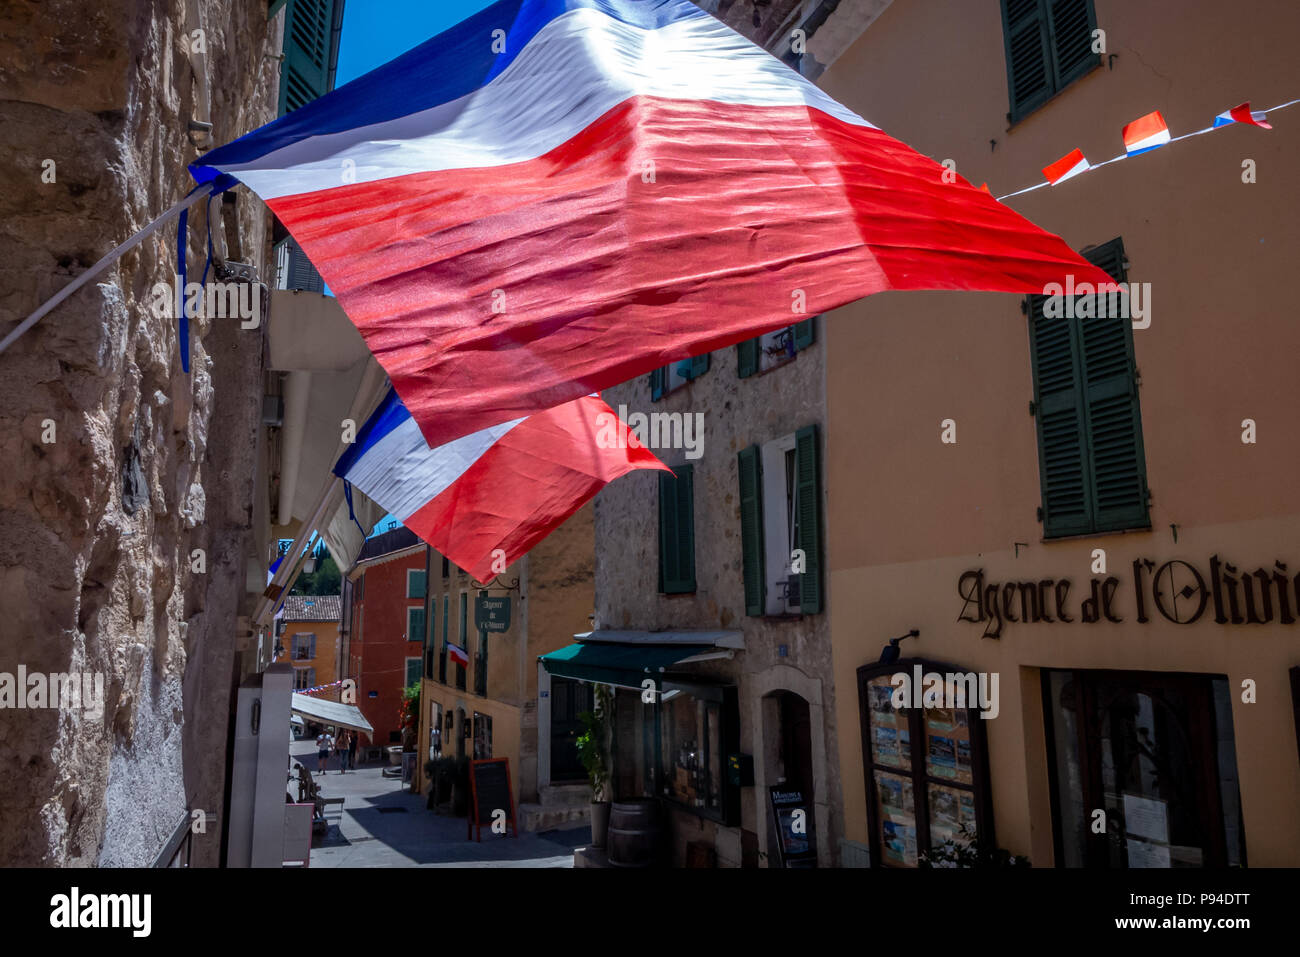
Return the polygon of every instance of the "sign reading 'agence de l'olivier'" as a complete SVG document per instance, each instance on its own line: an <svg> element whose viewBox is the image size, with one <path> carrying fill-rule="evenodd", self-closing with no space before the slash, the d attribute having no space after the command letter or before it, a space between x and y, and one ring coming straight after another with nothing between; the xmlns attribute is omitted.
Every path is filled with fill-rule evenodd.
<svg viewBox="0 0 1300 957"><path fill-rule="evenodd" d="M1212 602L1216 624L1294 624L1300 605L1300 574L1290 576L1286 565L1277 560L1271 569L1262 567L1252 572L1243 572L1217 555L1210 557L1208 577L1192 564L1179 559L1157 564L1143 557L1132 561L1132 585L1137 623L1147 624L1151 607L1172 623L1190 624L1199 620ZM957 620L984 624L983 637L998 638L1006 623L1101 622L1122 623L1116 602L1123 582L1116 576L1090 578L1088 595L1076 604L1070 601L1071 579L1049 579L1000 583L986 582L983 568L964 572L958 580L958 593L964 604Z"/></svg>
<svg viewBox="0 0 1300 957"><path fill-rule="evenodd" d="M510 627L511 615L511 599L507 597L495 597L475 596L475 626L478 630L493 633L499 633L507 631Z"/></svg>

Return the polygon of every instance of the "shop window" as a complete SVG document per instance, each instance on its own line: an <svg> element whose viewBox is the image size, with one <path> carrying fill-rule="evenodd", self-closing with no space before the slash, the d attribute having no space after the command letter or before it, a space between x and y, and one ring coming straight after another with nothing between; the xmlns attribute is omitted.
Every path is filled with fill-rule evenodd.
<svg viewBox="0 0 1300 957"><path fill-rule="evenodd" d="M1131 319L1119 314L1119 296L1092 295L1091 318L1079 318L1081 297L1075 300L1072 317L1045 317L1046 296L1030 296L1028 308L1034 383L1034 412L1038 437L1042 502L1039 512L1045 538L1149 528L1148 493ZM1082 254L1118 282L1126 281L1123 242L1118 238Z"/></svg>
<svg viewBox="0 0 1300 957"><path fill-rule="evenodd" d="M1092 50L1096 18L1092 0L1001 0L1010 102L1008 121L1014 123L1100 64L1099 55Z"/></svg>
<svg viewBox="0 0 1300 957"><path fill-rule="evenodd" d="M656 703L642 702L640 691L616 690L614 706L615 764L612 778L616 797L657 796L696 814L731 826L740 822L740 792L725 775L727 755L739 752L739 711L736 687L664 681Z"/></svg>
<svg viewBox="0 0 1300 957"><path fill-rule="evenodd" d="M1228 680L1222 676L1153 673L1050 670L1043 677L1057 865L1071 867L1183 868L1245 866L1246 861ZM1094 833L1092 825L1097 808L1105 812L1105 833Z"/></svg>
<svg viewBox="0 0 1300 957"><path fill-rule="evenodd" d="M967 674L947 665L916 659L902 659L891 664L865 666L858 671L859 703L863 732L863 753L873 865L916 868L922 854L941 850L947 841L993 849L992 819L989 811L984 730L977 701L966 696L972 686L954 678ZM912 679L919 664L922 674L940 674L944 696L934 707L895 707L893 676L901 673Z"/></svg>
<svg viewBox="0 0 1300 957"><path fill-rule="evenodd" d="M475 711L473 715L473 759L478 760L484 760L492 758L493 754L492 747L492 716Z"/></svg>
<svg viewBox="0 0 1300 957"><path fill-rule="evenodd" d="M654 370L650 375L651 400L655 401L683 386L708 371L710 363L710 354L683 360Z"/></svg>
<svg viewBox="0 0 1300 957"><path fill-rule="evenodd" d="M810 347L815 340L815 316L799 323L755 337L737 344L737 376L744 379L793 360L798 352Z"/></svg>
<svg viewBox="0 0 1300 957"><path fill-rule="evenodd" d="M821 611L822 518L818 431L814 425L784 437L742 450L738 456L741 517L742 572L747 615L815 614Z"/></svg>
<svg viewBox="0 0 1300 957"><path fill-rule="evenodd" d="M696 590L694 544L693 481L693 465L675 466L673 473L659 472L659 592L666 594L692 593Z"/></svg>

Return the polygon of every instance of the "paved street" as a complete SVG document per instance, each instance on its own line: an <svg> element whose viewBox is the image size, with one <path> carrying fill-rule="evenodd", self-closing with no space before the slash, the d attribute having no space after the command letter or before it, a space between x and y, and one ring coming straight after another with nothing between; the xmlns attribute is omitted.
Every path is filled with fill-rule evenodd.
<svg viewBox="0 0 1300 957"><path fill-rule="evenodd" d="M398 777L383 777L381 765L366 766L340 775L336 759L331 757L326 775L318 775L314 741L292 741L291 756L305 765L321 785L324 796L346 798L341 810L336 804L326 812L331 826L325 835L314 838L310 867L573 867L573 848L586 843L590 835L587 827L541 834L521 833L518 839L493 835L484 829L482 843L466 840L466 819L439 815L425 807L426 799L404 790ZM296 784L289 783L290 793L296 794Z"/></svg>

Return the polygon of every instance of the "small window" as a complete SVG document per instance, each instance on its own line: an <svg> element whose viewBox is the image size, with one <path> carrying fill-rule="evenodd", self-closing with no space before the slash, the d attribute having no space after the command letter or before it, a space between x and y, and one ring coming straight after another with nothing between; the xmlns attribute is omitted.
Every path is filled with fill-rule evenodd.
<svg viewBox="0 0 1300 957"><path fill-rule="evenodd" d="M294 689L300 691L315 687L315 668L303 667L305 668L295 668L294 673Z"/></svg>
<svg viewBox="0 0 1300 957"><path fill-rule="evenodd" d="M405 679L404 688L419 684L420 680L422 660L418 657L407 657L405 660Z"/></svg>
<svg viewBox="0 0 1300 957"><path fill-rule="evenodd" d="M408 569L406 573L407 579L406 598L424 598L426 593L427 581L427 573L421 569Z"/></svg>
<svg viewBox="0 0 1300 957"><path fill-rule="evenodd" d="M816 426L811 426L790 435L742 450L738 457L740 493L742 566L747 615L815 614L821 611L822 515L818 436Z"/></svg>
<svg viewBox="0 0 1300 957"><path fill-rule="evenodd" d="M797 324L767 333L742 342L737 345L738 364L737 369L738 378L746 378L793 360L798 352L810 347L815 340L815 316Z"/></svg>
<svg viewBox="0 0 1300 957"><path fill-rule="evenodd" d="M493 745L492 716L475 711L472 718L473 728L473 759L478 760L486 760L492 758L493 752Z"/></svg>
<svg viewBox="0 0 1300 957"><path fill-rule="evenodd" d="M1015 123L1098 65L1101 57L1092 50L1096 20L1092 0L1002 0L1002 10L1010 101L1009 122Z"/></svg>
<svg viewBox="0 0 1300 957"><path fill-rule="evenodd" d="M425 638L425 611L423 606L412 606L407 608L406 640L410 642L423 642Z"/></svg>
<svg viewBox="0 0 1300 957"><path fill-rule="evenodd" d="M666 594L692 593L696 590L694 544L693 501L693 465L681 465L674 469L675 474L659 472L659 592Z"/></svg>
<svg viewBox="0 0 1300 957"><path fill-rule="evenodd" d="M315 658L316 636L310 633L300 633L294 635L292 639L292 658L296 661L310 660Z"/></svg>
<svg viewBox="0 0 1300 957"><path fill-rule="evenodd" d="M710 363L710 355L706 354L680 361L653 371L650 376L651 398L653 402L674 391L708 371Z"/></svg>

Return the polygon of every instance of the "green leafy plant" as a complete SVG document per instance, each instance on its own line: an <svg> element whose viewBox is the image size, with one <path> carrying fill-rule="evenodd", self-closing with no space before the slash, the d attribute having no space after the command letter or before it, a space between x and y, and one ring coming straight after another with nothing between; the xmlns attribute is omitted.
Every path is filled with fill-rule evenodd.
<svg viewBox="0 0 1300 957"><path fill-rule="evenodd" d="M578 716L584 727L584 732L575 739L580 760L588 775L593 791L593 800L597 801L604 800L605 791L609 778L609 774L604 745L606 725L602 715L593 711L585 711Z"/></svg>
<svg viewBox="0 0 1300 957"><path fill-rule="evenodd" d="M948 838L938 847L922 853L918 859L918 868L942 868L946 867L987 869L994 868L1027 867L1031 866L1029 858L1019 855L1015 855L1003 848L992 847L980 841L964 823L960 829L960 839Z"/></svg>

